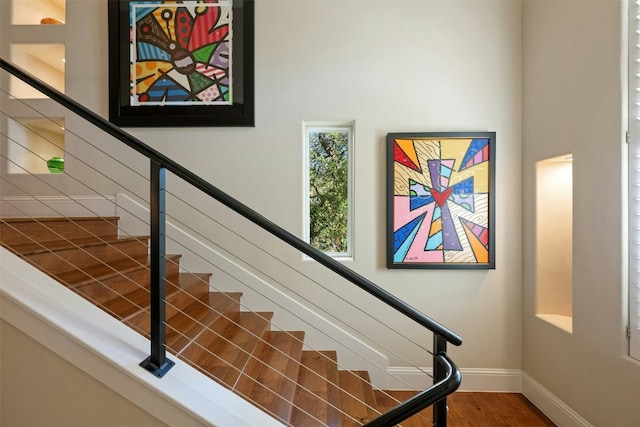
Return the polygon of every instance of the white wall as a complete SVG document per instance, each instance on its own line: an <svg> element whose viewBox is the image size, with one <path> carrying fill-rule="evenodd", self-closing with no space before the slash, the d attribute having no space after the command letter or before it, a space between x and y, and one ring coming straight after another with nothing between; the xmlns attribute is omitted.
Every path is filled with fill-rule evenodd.
<svg viewBox="0 0 640 427"><path fill-rule="evenodd" d="M0 323L1 353L1 371L2 385L5 392L1 394L0 406L2 410L0 421L3 425L22 426L95 426L161 426L166 424L126 399L3 320Z"/></svg>
<svg viewBox="0 0 640 427"><path fill-rule="evenodd" d="M593 426L640 426L640 365L629 360L625 330L627 320L625 243L627 234L624 225L624 196L622 182L625 178L624 117L624 46L622 42L625 7L622 1L524 1L523 6L523 82L524 260L523 319L523 370L531 378L571 408ZM568 333L534 316L536 296L535 257L535 162L569 152L573 155L573 333Z"/></svg>

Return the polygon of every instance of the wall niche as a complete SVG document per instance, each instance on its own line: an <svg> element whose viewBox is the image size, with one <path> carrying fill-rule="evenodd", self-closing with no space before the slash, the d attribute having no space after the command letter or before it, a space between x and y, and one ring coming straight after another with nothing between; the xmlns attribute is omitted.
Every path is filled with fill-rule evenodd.
<svg viewBox="0 0 640 427"><path fill-rule="evenodd" d="M539 161L536 165L536 287L537 294L536 316L570 333L573 329L573 275L572 271L573 239L573 160L572 153Z"/></svg>

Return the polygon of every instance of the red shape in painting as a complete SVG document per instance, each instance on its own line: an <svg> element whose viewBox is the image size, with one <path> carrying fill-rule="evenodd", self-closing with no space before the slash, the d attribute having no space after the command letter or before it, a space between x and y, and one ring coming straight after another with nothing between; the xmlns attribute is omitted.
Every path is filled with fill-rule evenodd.
<svg viewBox="0 0 640 427"><path fill-rule="evenodd" d="M450 187L445 190L446 191L440 192L432 188L431 187L430 192L432 196L435 200L438 206L442 207L449 197L454 188Z"/></svg>
<svg viewBox="0 0 640 427"><path fill-rule="evenodd" d="M394 146L394 161L395 161L403 165L419 172L420 168L416 165L396 143Z"/></svg>

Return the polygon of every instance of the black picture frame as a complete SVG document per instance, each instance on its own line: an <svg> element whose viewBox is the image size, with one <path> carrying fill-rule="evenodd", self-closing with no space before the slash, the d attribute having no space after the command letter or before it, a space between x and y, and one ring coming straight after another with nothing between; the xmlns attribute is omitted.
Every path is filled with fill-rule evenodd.
<svg viewBox="0 0 640 427"><path fill-rule="evenodd" d="M233 97L231 105L131 105L130 88L132 86L130 74L130 5L143 3L158 4L165 1L109 0L108 5L109 33L109 120L120 127L251 127L255 126L254 82L254 0L232 0L232 21L233 35L231 52L233 64L231 69Z"/></svg>
<svg viewBox="0 0 640 427"><path fill-rule="evenodd" d="M495 269L495 154L496 132L417 132L413 133L388 133L386 144L387 178L387 240L386 261L388 269Z"/></svg>

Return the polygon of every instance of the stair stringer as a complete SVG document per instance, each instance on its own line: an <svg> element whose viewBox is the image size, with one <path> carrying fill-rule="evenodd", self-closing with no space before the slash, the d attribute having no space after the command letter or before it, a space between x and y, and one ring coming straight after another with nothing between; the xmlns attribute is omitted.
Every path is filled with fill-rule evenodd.
<svg viewBox="0 0 640 427"><path fill-rule="evenodd" d="M0 247L0 317L19 330L80 369L93 378L168 425L193 426L249 426L282 427L281 423L240 397L177 358L170 358L176 364L161 380L137 365L148 355L150 346L148 340L78 295L7 250Z"/></svg>
<svg viewBox="0 0 640 427"><path fill-rule="evenodd" d="M180 267L189 272L204 271L213 273L212 278L216 285L214 291L231 291L243 293L242 306L249 311L274 311L272 324L280 330L296 330L301 328L301 321L311 326L311 330L305 330L305 348L317 350L336 350L338 354L338 362L341 369L369 371L371 381L375 388L388 389L389 375L388 358L377 350L305 305L275 287L271 283L248 270L233 260L167 221L166 228L166 249L168 253L182 253ZM135 235L148 234L148 225L140 218L149 218L149 211L146 207L124 194L118 194L116 198L117 203L116 214L119 218L119 227L121 235ZM276 300L280 307L273 307Z"/></svg>

